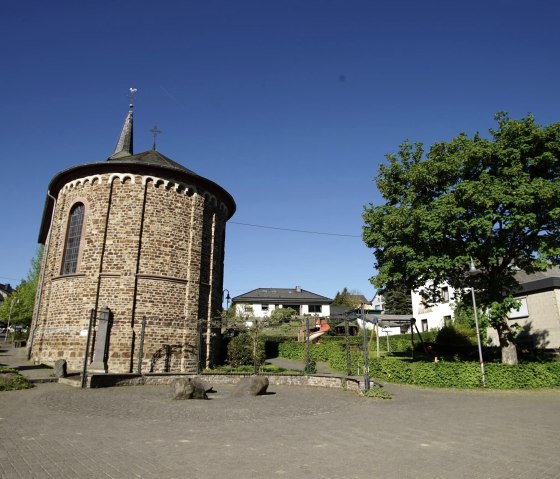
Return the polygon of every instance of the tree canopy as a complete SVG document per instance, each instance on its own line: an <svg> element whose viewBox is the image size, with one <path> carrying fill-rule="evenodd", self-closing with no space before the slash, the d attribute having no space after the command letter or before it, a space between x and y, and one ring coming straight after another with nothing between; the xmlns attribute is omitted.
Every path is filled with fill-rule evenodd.
<svg viewBox="0 0 560 479"><path fill-rule="evenodd" d="M354 309L360 306L363 301L363 294L357 291L350 291L345 286L341 292L337 292L331 304L333 306L344 306L349 308Z"/></svg>
<svg viewBox="0 0 560 479"><path fill-rule="evenodd" d="M42 247L39 247L34 257L31 261L31 267L26 277L5 300L0 305L0 321L7 322L9 317L12 324L16 324L24 326L29 326L33 315L36 289L38 282L41 264L42 252ZM11 317L10 314L10 307L11 309Z"/></svg>
<svg viewBox="0 0 560 479"><path fill-rule="evenodd" d="M530 273L560 262L560 122L544 127L538 126L531 115L519 120L510 119L504 112L496 115L497 129L490 129L490 138L484 138L477 133L472 138L463 133L449 141L436 143L426 152L421 143L404 142L397 153L386 155L387 163L380 166L376 184L385 201L382 205L369 204L365 208L363 238L367 246L374 249L376 273L371 282L378 288L393 288L403 285L411 289L419 289L431 283L432 300L437 298L437 285L446 282L461 292L474 285L480 305L488 307L518 289L515 272L522 270ZM512 338L506 320L496 323L502 347L511 342ZM481 273L474 278L467 275L471 256Z"/></svg>

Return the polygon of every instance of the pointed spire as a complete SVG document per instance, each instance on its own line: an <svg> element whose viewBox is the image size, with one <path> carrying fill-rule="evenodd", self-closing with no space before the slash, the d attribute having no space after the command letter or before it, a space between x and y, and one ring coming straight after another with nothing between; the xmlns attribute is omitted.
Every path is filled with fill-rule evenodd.
<svg viewBox="0 0 560 479"><path fill-rule="evenodd" d="M134 95L138 90L134 88L130 88L130 100L129 111L126 118L118 141L114 153L108 159L116 159L132 155L133 153L133 103Z"/></svg>

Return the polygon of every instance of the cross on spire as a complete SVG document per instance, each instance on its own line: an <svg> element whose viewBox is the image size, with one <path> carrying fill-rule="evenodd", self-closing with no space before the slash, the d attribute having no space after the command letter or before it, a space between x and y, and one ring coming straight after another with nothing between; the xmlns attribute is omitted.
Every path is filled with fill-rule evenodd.
<svg viewBox="0 0 560 479"><path fill-rule="evenodd" d="M152 149L155 150L156 150L156 138L158 134L162 133L162 131L158 129L157 125L153 125L155 126L153 128L149 130L153 135L154 139L153 141L153 145Z"/></svg>

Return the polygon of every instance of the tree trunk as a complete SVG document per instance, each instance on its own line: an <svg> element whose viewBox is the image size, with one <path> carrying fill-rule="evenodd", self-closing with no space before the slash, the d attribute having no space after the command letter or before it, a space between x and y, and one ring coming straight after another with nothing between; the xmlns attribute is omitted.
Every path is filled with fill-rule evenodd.
<svg viewBox="0 0 560 479"><path fill-rule="evenodd" d="M514 334L507 322L507 318L503 318L497 326L496 328L498 333L500 346L501 348L502 364L513 365L518 364L517 351L514 339Z"/></svg>
<svg viewBox="0 0 560 479"><path fill-rule="evenodd" d="M512 342L510 342L506 345L502 345L501 348L502 360L502 364L513 365L518 364L517 352L515 344Z"/></svg>

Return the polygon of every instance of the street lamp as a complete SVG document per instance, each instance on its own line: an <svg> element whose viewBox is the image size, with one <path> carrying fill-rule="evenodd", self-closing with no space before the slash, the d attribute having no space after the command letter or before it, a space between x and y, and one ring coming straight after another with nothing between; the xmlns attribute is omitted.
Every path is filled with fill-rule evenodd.
<svg viewBox="0 0 560 479"><path fill-rule="evenodd" d="M485 374L484 363L482 353L480 334L479 327L477 309L475 295L474 286L471 286L471 289L473 306L475 322L476 332L478 346L479 358L482 376L482 381L484 388L486 385L486 379ZM476 269L474 263L472 256L469 270L468 274L472 277L479 275L481 272L481 270Z"/></svg>
<svg viewBox="0 0 560 479"><path fill-rule="evenodd" d="M228 289L224 289L222 295L223 298L223 294L227 292L226 298L226 310L229 309L229 303L231 299L229 290Z"/></svg>
<svg viewBox="0 0 560 479"><path fill-rule="evenodd" d="M3 342L7 342L9 331L11 319L12 309L14 305L14 304L18 304L20 301L20 299L18 298L14 300L11 300L10 305L8 320L6 332L5 337L5 341Z"/></svg>

